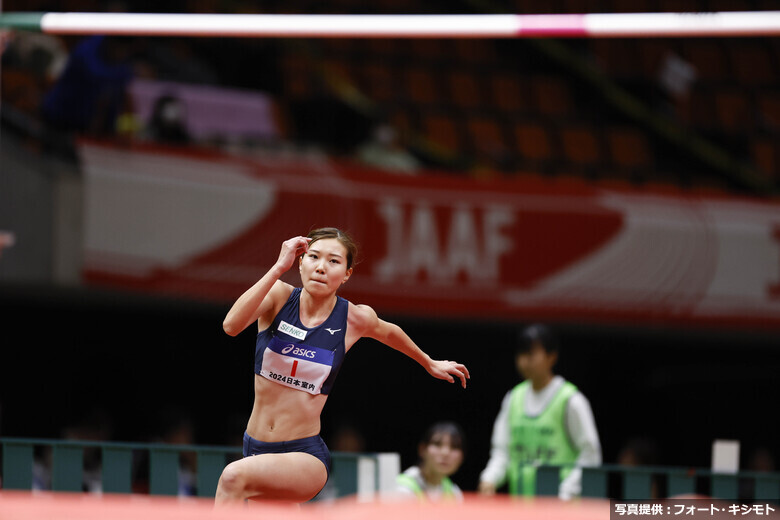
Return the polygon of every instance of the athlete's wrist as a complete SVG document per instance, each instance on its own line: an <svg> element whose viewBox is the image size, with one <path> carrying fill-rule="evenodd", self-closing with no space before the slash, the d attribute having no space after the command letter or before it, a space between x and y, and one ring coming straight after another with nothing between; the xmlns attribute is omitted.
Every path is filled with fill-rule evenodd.
<svg viewBox="0 0 780 520"><path fill-rule="evenodd" d="M281 277L288 269L283 265L281 265L277 263L269 270L269 274L273 276L273 277L277 279Z"/></svg>

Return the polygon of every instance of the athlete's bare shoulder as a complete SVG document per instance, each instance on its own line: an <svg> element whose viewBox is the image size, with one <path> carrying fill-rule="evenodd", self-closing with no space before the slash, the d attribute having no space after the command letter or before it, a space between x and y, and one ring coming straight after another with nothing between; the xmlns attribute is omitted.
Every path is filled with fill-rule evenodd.
<svg viewBox="0 0 780 520"><path fill-rule="evenodd" d="M354 304L350 302L349 305L348 317L347 342L350 345L360 338L365 336L376 327L378 320L377 314L370 306L363 304Z"/></svg>
<svg viewBox="0 0 780 520"><path fill-rule="evenodd" d="M295 287L281 280L276 280L274 284L271 289L270 293L273 293L273 298L278 298L280 297L286 302Z"/></svg>

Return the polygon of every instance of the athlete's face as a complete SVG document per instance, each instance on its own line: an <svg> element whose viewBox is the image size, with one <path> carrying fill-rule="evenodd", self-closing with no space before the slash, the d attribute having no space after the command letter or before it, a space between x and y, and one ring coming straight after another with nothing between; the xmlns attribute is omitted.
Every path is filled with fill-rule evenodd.
<svg viewBox="0 0 780 520"><path fill-rule="evenodd" d="M299 268L303 286L310 292L315 294L322 293L335 292L341 285L347 281L352 272L352 268L347 269L347 250L338 240L334 239L321 239L309 244L307 252L300 258Z"/></svg>
<svg viewBox="0 0 780 520"><path fill-rule="evenodd" d="M440 476L449 476L456 472L463 461L463 453L462 449L453 445L450 435L443 433L439 433L434 435L429 443L421 445L419 449L419 453L424 469L424 474L436 474Z"/></svg>

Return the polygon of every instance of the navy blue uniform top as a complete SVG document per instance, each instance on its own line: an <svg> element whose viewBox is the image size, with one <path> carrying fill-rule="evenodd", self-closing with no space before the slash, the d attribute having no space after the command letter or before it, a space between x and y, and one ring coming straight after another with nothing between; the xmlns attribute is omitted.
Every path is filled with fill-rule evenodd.
<svg viewBox="0 0 780 520"><path fill-rule="evenodd" d="M277 383L313 394L329 394L344 358L345 354L345 338L349 302L345 299L337 296L337 302L329 317L320 325L310 328L303 325L300 320L300 302L301 288L295 288L284 305L268 328L258 333L256 341L255 360L255 373Z"/></svg>

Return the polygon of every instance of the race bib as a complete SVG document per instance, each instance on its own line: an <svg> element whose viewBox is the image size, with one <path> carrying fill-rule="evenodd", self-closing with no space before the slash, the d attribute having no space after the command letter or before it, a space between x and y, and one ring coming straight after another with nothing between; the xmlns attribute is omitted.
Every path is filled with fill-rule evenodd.
<svg viewBox="0 0 780 520"><path fill-rule="evenodd" d="M274 337L270 341L264 352L261 376L280 384L316 395L321 393L322 386L330 374L333 364L334 352L330 350L301 344L293 344Z"/></svg>

